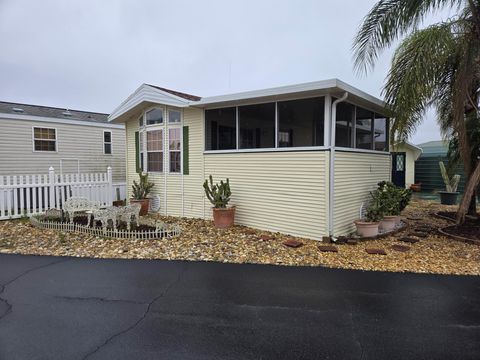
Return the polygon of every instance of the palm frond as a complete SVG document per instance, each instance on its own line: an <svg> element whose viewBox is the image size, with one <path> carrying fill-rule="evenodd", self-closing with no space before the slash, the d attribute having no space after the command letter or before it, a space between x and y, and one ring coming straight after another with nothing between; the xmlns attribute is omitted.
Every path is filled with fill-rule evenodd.
<svg viewBox="0 0 480 360"><path fill-rule="evenodd" d="M399 140L406 140L416 129L420 124L428 107L432 105L435 95L440 93L443 88L441 84L446 81L445 75L451 67L453 53L457 52L458 41L451 28L456 24L452 21L430 26L425 29L416 31L404 40L394 54L390 71L389 71L383 93L395 118L392 128L392 134Z"/></svg>
<svg viewBox="0 0 480 360"><path fill-rule="evenodd" d="M464 0L381 0L377 2L364 19L359 31L354 40L352 48L354 53L354 67L357 72L362 73L373 68L376 60L381 52L401 36L405 35L416 28L426 15L432 12L448 6L452 7L456 5L459 7L464 4Z"/></svg>

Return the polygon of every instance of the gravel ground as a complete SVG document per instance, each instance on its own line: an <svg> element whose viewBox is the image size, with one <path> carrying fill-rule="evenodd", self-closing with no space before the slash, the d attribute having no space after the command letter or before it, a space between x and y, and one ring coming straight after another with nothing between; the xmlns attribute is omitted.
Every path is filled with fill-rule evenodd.
<svg viewBox="0 0 480 360"><path fill-rule="evenodd" d="M472 245L452 240L438 234L433 229L422 236L415 236L417 227L428 226L435 228L449 225L449 221L431 216L430 212L442 210L451 211L455 208L443 206L431 202L418 200L411 203L403 215L409 225L406 229L391 236L380 239L363 241L355 245L337 245L338 252L333 253L321 252L318 248L321 242L257 230L241 226L236 226L227 230L216 229L211 222L199 219L173 218L161 218L167 222L178 222L182 228L182 236L169 240L125 240L109 239L74 233L64 233L48 230L42 230L32 227L28 220L0 221L0 253L6 253L105 258L129 258L215 261L237 263L253 263L289 265L322 266L340 268L385 271L471 275L480 275L480 246ZM284 246L283 242L291 239L301 241L304 245L295 249ZM367 254L366 248L377 248L386 250L387 255ZM392 245L406 245L410 248L407 252L394 251ZM406 236L420 240L413 244L401 242L399 239Z"/></svg>

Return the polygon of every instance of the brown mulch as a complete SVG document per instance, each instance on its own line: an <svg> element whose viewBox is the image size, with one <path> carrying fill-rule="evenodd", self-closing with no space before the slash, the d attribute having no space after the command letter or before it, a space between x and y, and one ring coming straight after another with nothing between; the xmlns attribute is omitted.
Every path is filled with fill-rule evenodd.
<svg viewBox="0 0 480 360"><path fill-rule="evenodd" d="M452 225L445 228L442 230L447 233L454 236L458 236L474 240L480 241L480 217L476 217L467 216L464 224L460 225ZM436 213L439 215L445 217L449 219L455 220L455 212L441 211Z"/></svg>
<svg viewBox="0 0 480 360"><path fill-rule="evenodd" d="M0 253L9 253L104 258L187 260L214 261L236 263L254 263L283 265L322 266L338 268L386 271L469 275L480 275L480 246L463 243L439 234L436 229L452 225L449 221L428 214L438 211L453 211L456 207L445 207L432 202L419 200L412 203L405 211L404 218L409 224L408 228L395 234L379 239L364 241L358 241L357 245L336 245L338 252L323 252L319 250L318 245L328 245L318 241L301 238L239 226L224 230L215 228L210 220L165 217L157 217L168 223L178 223L182 229L182 234L170 240L119 240L74 233L65 233L34 228L26 220L0 221ZM427 237L415 238L418 242L409 245L410 250L406 252L387 251L387 255L379 256L366 254L365 248L390 249L392 245L406 244L398 240L405 237L414 238L415 228L429 227L434 230L426 232ZM288 240L296 240L304 245L295 249L282 244Z"/></svg>

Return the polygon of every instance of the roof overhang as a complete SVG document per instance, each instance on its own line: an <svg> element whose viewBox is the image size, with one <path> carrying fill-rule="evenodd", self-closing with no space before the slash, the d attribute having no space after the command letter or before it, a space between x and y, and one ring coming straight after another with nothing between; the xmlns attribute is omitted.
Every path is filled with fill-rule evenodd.
<svg viewBox="0 0 480 360"><path fill-rule="evenodd" d="M338 79L326 80L306 83L238 93L201 98L198 102L186 99L147 84L143 84L114 110L107 119L111 122L124 122L137 115L143 110L148 107L157 104L179 107L193 107L208 108L223 107L282 100L287 99L330 95L339 98L347 91L348 97L347 101L375 112L384 116L388 116L386 105L383 101L344 82Z"/></svg>
<svg viewBox="0 0 480 360"><path fill-rule="evenodd" d="M423 152L422 148L419 147L407 141L406 141L395 144L393 147L395 151L402 147L407 148L413 151L414 155L414 160L417 160Z"/></svg>
<svg viewBox="0 0 480 360"><path fill-rule="evenodd" d="M357 105L370 109L386 116L388 115L383 101L356 88L338 79L330 79L326 80L306 83L252 91L231 94L218 96L204 97L200 101L192 102L191 106L207 108L240 105L255 102L261 102L276 101L296 97L302 97L323 96L329 94L333 96L340 97L347 91L349 95L347 101L354 103Z"/></svg>
<svg viewBox="0 0 480 360"><path fill-rule="evenodd" d="M143 84L116 108L111 113L108 118L108 122L119 123L125 122L133 116L139 113L147 107L158 104L176 107L186 107L190 105L190 101L161 90L147 84Z"/></svg>

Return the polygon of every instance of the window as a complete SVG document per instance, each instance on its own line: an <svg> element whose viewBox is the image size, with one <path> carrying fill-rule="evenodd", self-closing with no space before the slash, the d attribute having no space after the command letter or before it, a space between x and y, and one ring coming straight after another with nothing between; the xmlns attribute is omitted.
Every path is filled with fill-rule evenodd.
<svg viewBox="0 0 480 360"><path fill-rule="evenodd" d="M163 172L163 130L151 130L147 132L147 171L152 172Z"/></svg>
<svg viewBox="0 0 480 360"><path fill-rule="evenodd" d="M146 124L149 125L159 124L163 124L163 109L159 108L157 108L147 111L145 116L146 118Z"/></svg>
<svg viewBox="0 0 480 360"><path fill-rule="evenodd" d="M356 142L356 148L373 150L373 138L372 129L373 113L369 111L359 107L357 107L356 110L355 136Z"/></svg>
<svg viewBox="0 0 480 360"><path fill-rule="evenodd" d="M142 128L144 125L144 118L143 116L144 115L140 116L138 120L139 122L139 128Z"/></svg>
<svg viewBox="0 0 480 360"><path fill-rule="evenodd" d="M171 123L181 123L181 111L177 110L169 110L168 113L168 122Z"/></svg>
<svg viewBox="0 0 480 360"><path fill-rule="evenodd" d="M111 131L105 131L103 132L104 150L104 154L112 154L112 135Z"/></svg>
<svg viewBox="0 0 480 360"><path fill-rule="evenodd" d="M206 131L206 150L225 150L236 149L236 110L235 106L230 108L216 109L205 110Z"/></svg>
<svg viewBox="0 0 480 360"><path fill-rule="evenodd" d="M169 173L181 173L181 142L180 138L181 130L180 128L170 128L169 131Z"/></svg>
<svg viewBox="0 0 480 360"><path fill-rule="evenodd" d="M56 129L52 128L42 128L34 127L33 132L34 147L34 151L43 151L56 152Z"/></svg>
<svg viewBox="0 0 480 360"><path fill-rule="evenodd" d="M238 107L238 111L240 132L240 149L263 148L275 148L275 103L265 103L267 104L262 104L243 106Z"/></svg>
<svg viewBox="0 0 480 360"><path fill-rule="evenodd" d="M342 147L353 147L352 140L352 135L353 123L355 108L354 106L348 103L344 102L337 103L336 112L336 127L335 146Z"/></svg>
<svg viewBox="0 0 480 360"><path fill-rule="evenodd" d="M293 147L316 146L322 146L324 142L324 97L317 98L278 102L279 140L278 147Z"/></svg>
<svg viewBox="0 0 480 360"><path fill-rule="evenodd" d="M388 151L388 120L375 113L374 130L374 138L375 150L380 151Z"/></svg>

